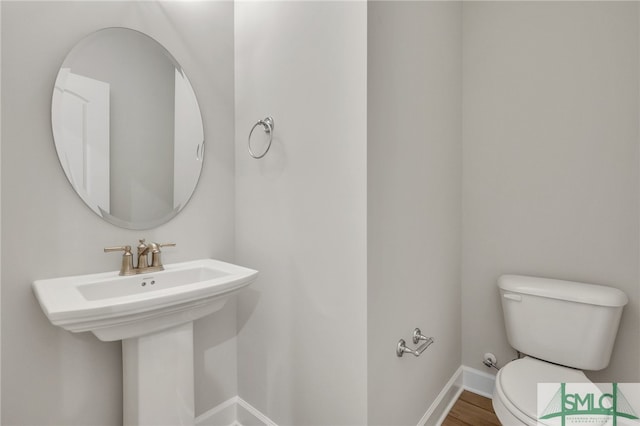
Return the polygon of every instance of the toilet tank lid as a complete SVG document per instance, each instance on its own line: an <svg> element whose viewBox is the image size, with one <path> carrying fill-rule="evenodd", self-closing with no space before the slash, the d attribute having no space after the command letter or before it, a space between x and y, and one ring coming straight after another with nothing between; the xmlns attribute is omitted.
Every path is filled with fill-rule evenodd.
<svg viewBox="0 0 640 426"><path fill-rule="evenodd" d="M625 293L616 288L605 286L553 279L535 277L518 275L502 275L497 282L500 289L510 292L563 300L600 306L617 307L622 307L628 303L628 299Z"/></svg>

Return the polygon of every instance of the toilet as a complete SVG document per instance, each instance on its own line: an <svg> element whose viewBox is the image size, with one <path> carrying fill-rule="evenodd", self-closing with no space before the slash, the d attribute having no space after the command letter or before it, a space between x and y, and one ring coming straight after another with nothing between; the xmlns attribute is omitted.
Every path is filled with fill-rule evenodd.
<svg viewBox="0 0 640 426"><path fill-rule="evenodd" d="M537 383L591 383L582 370L600 370L606 368L609 363L623 308L629 302L625 293L612 287L517 275L502 275L498 282L508 340L511 346L525 356L507 364L497 373L493 397L493 408L503 426L527 425L536 426L545 424L537 420Z"/></svg>

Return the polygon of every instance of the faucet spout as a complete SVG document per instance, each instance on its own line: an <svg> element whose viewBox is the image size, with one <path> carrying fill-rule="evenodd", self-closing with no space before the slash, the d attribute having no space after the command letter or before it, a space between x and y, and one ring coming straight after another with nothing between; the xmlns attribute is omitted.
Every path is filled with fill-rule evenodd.
<svg viewBox="0 0 640 426"><path fill-rule="evenodd" d="M148 268L148 258L149 246L145 243L145 239L140 239L137 248L138 259L137 268L138 270L142 270Z"/></svg>

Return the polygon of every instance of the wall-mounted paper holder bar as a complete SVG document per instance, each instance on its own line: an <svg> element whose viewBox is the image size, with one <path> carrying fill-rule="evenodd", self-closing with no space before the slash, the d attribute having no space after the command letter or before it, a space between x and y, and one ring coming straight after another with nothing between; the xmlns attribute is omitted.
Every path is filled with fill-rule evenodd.
<svg viewBox="0 0 640 426"><path fill-rule="evenodd" d="M434 339L431 337L427 337L421 334L420 328L415 328L413 334L413 339L414 345L421 341L425 342L416 349L411 349L406 346L406 343L403 338L399 340L396 349L396 355L401 358L405 353L409 353L417 357L432 344L434 343Z"/></svg>

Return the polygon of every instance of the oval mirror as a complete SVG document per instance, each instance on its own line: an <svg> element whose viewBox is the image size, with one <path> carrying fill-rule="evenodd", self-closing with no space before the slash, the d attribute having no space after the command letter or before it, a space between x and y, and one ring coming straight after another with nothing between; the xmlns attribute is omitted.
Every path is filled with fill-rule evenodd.
<svg viewBox="0 0 640 426"><path fill-rule="evenodd" d="M123 28L107 28L91 34L79 42L66 57L56 78L52 101L52 125L55 144L60 162L69 181L82 200L98 215L113 224L130 229L148 229L166 222L176 215L187 203L194 191L202 168L204 141L201 113L192 87L182 68L167 50L152 38L134 30Z"/></svg>

